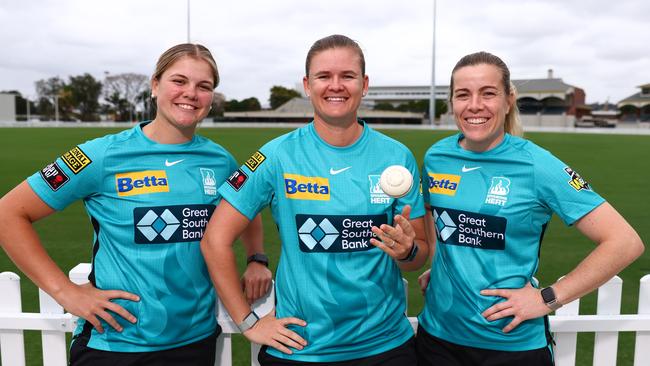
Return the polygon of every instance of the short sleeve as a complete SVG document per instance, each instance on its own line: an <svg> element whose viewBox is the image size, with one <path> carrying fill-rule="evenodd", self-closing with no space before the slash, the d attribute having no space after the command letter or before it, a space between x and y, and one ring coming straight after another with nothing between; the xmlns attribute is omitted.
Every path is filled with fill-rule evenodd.
<svg viewBox="0 0 650 366"><path fill-rule="evenodd" d="M107 147L102 137L76 146L62 155L39 171L27 178L27 182L37 195L49 206L56 210L62 210L76 200L82 199L98 191L102 177L103 156Z"/></svg>
<svg viewBox="0 0 650 366"><path fill-rule="evenodd" d="M571 225L597 207L605 201L602 197L595 192L588 182L584 179L574 170L566 164L548 152L544 152L535 158L535 176L536 192L541 203L547 206L561 218L567 225Z"/></svg>
<svg viewBox="0 0 650 366"><path fill-rule="evenodd" d="M223 183L219 189L221 196L240 212L251 220L262 210L262 208L269 204L274 191L273 184L275 178L273 158L273 149L268 143L253 154L243 165L235 169L228 179Z"/></svg>

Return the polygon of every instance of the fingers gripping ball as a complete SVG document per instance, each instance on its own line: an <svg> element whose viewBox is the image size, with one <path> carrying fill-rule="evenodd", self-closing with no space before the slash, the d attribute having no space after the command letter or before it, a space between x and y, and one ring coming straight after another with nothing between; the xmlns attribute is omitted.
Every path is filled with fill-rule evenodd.
<svg viewBox="0 0 650 366"><path fill-rule="evenodd" d="M409 170L400 165L393 165L386 168L380 176L380 187L386 194L394 198L399 198L404 196L411 190L413 183L413 178Z"/></svg>

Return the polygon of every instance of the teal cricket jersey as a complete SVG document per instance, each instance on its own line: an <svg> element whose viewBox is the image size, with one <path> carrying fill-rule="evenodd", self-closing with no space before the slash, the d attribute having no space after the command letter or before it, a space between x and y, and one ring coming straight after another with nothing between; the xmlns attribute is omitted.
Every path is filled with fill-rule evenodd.
<svg viewBox="0 0 650 366"><path fill-rule="evenodd" d="M250 220L269 203L280 234L282 248L276 276L276 317L296 317L306 321L307 327L290 327L309 343L289 356L270 347L267 352L275 357L306 362L335 362L371 356L398 347L414 335L405 314L405 296L400 271L395 260L368 242L372 236L371 227L385 223L392 224L393 217L407 204L413 206L411 218L424 216L423 200L416 184L405 197L396 200L383 193L379 187L379 176L386 167L396 164L406 166L416 178L419 171L411 152L403 145L363 124L363 133L355 143L346 147L335 147L322 140L315 131L314 124L310 124L270 141L255 154L218 189L225 199Z"/></svg>
<svg viewBox="0 0 650 366"><path fill-rule="evenodd" d="M499 145L489 151L478 153L465 150L458 144L463 135L458 134L442 140L432 146L424 156L423 180L424 200L431 206L437 234L436 254L432 265L430 282L426 292L426 305L419 317L420 325L433 336L461 345L494 350L519 351L541 348L547 345L544 318L527 320L509 333L503 333L501 329L511 321L512 317L490 322L481 317L481 312L504 299L479 295L481 290L491 288L520 288L532 280L538 267L541 239L554 212L569 226L605 201L578 174L552 154L527 140L507 134Z"/></svg>
<svg viewBox="0 0 650 366"><path fill-rule="evenodd" d="M220 197L216 190L237 167L235 160L224 148L199 135L184 144L159 144L147 138L142 131L143 124L120 133L91 140L75 147L29 178L28 183L40 198L55 210L61 210L76 200L82 199L94 229L92 269L89 279L97 288L105 290L123 290L139 295L141 301L114 300L138 319L134 325L114 314L125 330L119 333L103 321L105 332L101 334L81 318L75 334L91 335L87 346L101 350L123 352L145 352L179 347L210 336L217 328L215 313L215 293L199 245L205 227Z"/></svg>

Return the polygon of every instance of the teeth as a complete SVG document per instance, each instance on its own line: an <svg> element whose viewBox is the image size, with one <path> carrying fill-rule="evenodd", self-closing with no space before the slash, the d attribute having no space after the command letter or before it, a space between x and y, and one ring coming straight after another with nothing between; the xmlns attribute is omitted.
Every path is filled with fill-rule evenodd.
<svg viewBox="0 0 650 366"><path fill-rule="evenodd" d="M466 118L466 121L471 124L479 124L484 123L489 119L480 117L475 117L473 118Z"/></svg>
<svg viewBox="0 0 650 366"><path fill-rule="evenodd" d="M181 109L190 110L194 110L197 109L193 106L185 104L178 104L178 105Z"/></svg>
<svg viewBox="0 0 650 366"><path fill-rule="evenodd" d="M327 97L326 100L334 102L341 102L345 101L345 98L341 97Z"/></svg>

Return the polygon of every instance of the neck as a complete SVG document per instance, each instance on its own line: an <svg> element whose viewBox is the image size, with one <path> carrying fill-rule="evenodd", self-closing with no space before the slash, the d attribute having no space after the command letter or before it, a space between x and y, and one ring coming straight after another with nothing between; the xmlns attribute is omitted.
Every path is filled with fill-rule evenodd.
<svg viewBox="0 0 650 366"><path fill-rule="evenodd" d="M342 124L333 124L324 121L316 117L314 119L314 125L317 133L324 141L331 145L339 147L343 147L351 145L360 137L363 131L363 126L356 121L356 118L353 122Z"/></svg>
<svg viewBox="0 0 650 366"><path fill-rule="evenodd" d="M191 127L193 128L181 129L177 128L169 123L164 122L158 117L143 128L143 133L150 139L158 143L165 144L179 144L187 142L193 138L196 126Z"/></svg>
<svg viewBox="0 0 650 366"><path fill-rule="evenodd" d="M461 146L466 150L474 152L485 152L494 148L500 144L503 140L505 135L501 133L495 140L482 142L470 141L467 137L463 137L463 139L459 142Z"/></svg>

